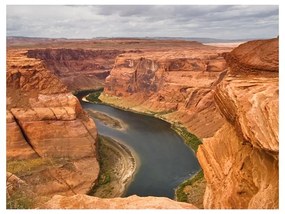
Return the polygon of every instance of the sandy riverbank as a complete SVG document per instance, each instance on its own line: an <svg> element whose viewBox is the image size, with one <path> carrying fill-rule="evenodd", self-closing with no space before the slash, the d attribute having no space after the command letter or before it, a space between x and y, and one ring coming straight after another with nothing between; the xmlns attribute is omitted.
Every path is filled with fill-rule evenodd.
<svg viewBox="0 0 285 214"><path fill-rule="evenodd" d="M92 102L91 102L88 100L86 98L87 95L83 97L82 100L83 101L89 103L94 103Z"/></svg>
<svg viewBox="0 0 285 214"><path fill-rule="evenodd" d="M93 190L93 194L92 192L91 195L104 198L110 198L123 196L124 193L134 176L139 167L139 160L136 154L130 149L126 146L120 143L115 140L105 136L100 136L100 146L99 150L101 166L101 170L100 174L99 183Z"/></svg>
<svg viewBox="0 0 285 214"><path fill-rule="evenodd" d="M89 115L95 119L99 120L100 121L105 125L114 129L117 129L122 131L127 129L127 124L126 124L121 120L120 119L105 113L91 109L92 108L87 108L85 109Z"/></svg>
<svg viewBox="0 0 285 214"><path fill-rule="evenodd" d="M183 138L185 143L190 147L195 153L197 149L193 149L198 146L196 140L194 145L189 145L194 142L188 142L193 139L193 135L194 137L199 140L196 136L191 133L187 133L185 128L185 131L182 125L178 126L174 123L163 117L158 113L150 112L143 108L132 104L132 103L125 100L123 101L117 98L118 97L107 96L104 94L100 94L100 100L104 103L113 107L121 109L125 111L129 111L140 114L152 116L165 121L172 124L172 129ZM179 185L177 188L181 188L182 185L184 187L180 190L185 197L183 201L177 194L177 190L175 193L175 200L182 201L193 204L199 208L203 208L203 198L205 190L205 184L206 186L204 175L198 180L194 179L196 175L192 176ZM187 181L191 181L190 185ZM186 181L187 185L183 185Z"/></svg>

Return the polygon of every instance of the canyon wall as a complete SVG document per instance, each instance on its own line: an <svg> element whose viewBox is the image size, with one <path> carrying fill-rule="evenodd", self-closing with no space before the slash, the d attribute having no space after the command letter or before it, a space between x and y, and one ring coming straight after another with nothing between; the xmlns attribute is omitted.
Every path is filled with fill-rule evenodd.
<svg viewBox="0 0 285 214"><path fill-rule="evenodd" d="M125 51L113 50L93 50L83 49L57 48L53 49L49 48L50 49L34 49L28 50L27 55L30 58L34 58L42 60L46 68L54 74L72 91L93 89L103 87L105 79L108 76L113 65L116 57Z"/></svg>
<svg viewBox="0 0 285 214"><path fill-rule="evenodd" d="M136 111L150 113L167 120L184 126L191 132L203 139L203 144L199 149L197 155L207 182L207 186L204 198L204 208L278 208L278 150L278 66L278 39L247 42L227 54L230 49L225 49L203 46L178 51L156 52L149 52L141 54L122 54L116 60L114 68L106 79L104 93L99 97L105 102Z"/></svg>
<svg viewBox="0 0 285 214"><path fill-rule="evenodd" d="M197 153L198 158L204 173L207 184L204 200L204 208L278 208L278 196L279 192L278 187L279 158L278 154L279 150L278 129L278 71L279 67L278 58L278 39L271 39L273 40L254 41L243 44L228 54L225 54L225 58L229 67L229 72L222 82L218 85L215 91L215 101L222 115L227 121L222 128L217 131L213 137L203 140L203 145L200 146Z"/></svg>
<svg viewBox="0 0 285 214"><path fill-rule="evenodd" d="M214 90L217 84L222 80L226 73L227 69L226 63L222 55L223 52L231 50L228 48L220 48L195 44L195 46L186 50L147 52L138 54L132 53L125 53L117 57L114 67L106 80L104 91L100 98L105 102L137 111L153 114L167 120L187 127L193 133L201 138L212 136L223 124L224 120L218 112L214 102Z"/></svg>
<svg viewBox="0 0 285 214"><path fill-rule="evenodd" d="M15 172L25 182L30 185L31 189L38 195L42 195L46 196L58 193L69 195L79 193L86 193L92 186L98 177L99 169L99 165L97 159L97 129L92 119L83 111L77 98L70 93L67 88L58 78L48 71L40 60L27 58L26 51L10 50L7 55L7 158L8 170ZM22 165L22 169L17 168L16 164ZM36 163L39 167L35 167Z"/></svg>

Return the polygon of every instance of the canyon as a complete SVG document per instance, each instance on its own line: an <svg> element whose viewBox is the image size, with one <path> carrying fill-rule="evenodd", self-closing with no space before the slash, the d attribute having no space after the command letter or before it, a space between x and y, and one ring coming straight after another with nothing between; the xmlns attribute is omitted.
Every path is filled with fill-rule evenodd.
<svg viewBox="0 0 285 214"><path fill-rule="evenodd" d="M278 39L253 41L241 45L229 53L221 53L219 49L210 52L204 51L202 46L199 50L189 50L178 53L155 53L144 55L132 55L124 54L117 59L114 67L106 81L104 92L100 99L107 103L136 111L149 113L176 124L182 125L203 140L203 144L198 149L197 156L205 175L206 187L203 204L205 208L278 208L278 202L278 106Z"/></svg>
<svg viewBox="0 0 285 214"><path fill-rule="evenodd" d="M82 108L78 100L70 91L93 89L105 87L100 99L105 103L132 111L149 114L185 128L203 141L196 154L204 172L205 186L203 201L204 208L278 208L279 141L278 136L278 39L247 42L232 50L232 47L217 47L205 45L197 42L141 40L114 40L71 42L56 42L45 44L28 44L24 46L8 46L7 59L7 151L8 168L12 171L7 173L7 190L9 197L19 188L30 187L31 195L41 196L46 199L40 201L37 207L50 208L196 208L193 205L155 197L142 197L132 196L127 198L103 199L83 195L96 183L99 173L97 146L98 137L95 123ZM17 170L17 164L29 163L30 173ZM36 167L31 164L31 160L38 161Z"/></svg>

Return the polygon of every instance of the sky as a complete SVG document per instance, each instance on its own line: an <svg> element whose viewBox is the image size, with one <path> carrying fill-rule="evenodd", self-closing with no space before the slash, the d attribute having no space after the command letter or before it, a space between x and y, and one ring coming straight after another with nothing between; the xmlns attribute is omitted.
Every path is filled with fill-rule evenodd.
<svg viewBox="0 0 285 214"><path fill-rule="evenodd" d="M196 37L226 39L241 39L272 38L278 35L278 16L279 11L278 6L270 5L209 5L170 5L166 6L162 5L119 5L115 6L109 5L86 6L66 5L31 6L27 5L22 6L12 5L7 5L7 36L22 36L37 37L60 38L84 38L107 37Z"/></svg>

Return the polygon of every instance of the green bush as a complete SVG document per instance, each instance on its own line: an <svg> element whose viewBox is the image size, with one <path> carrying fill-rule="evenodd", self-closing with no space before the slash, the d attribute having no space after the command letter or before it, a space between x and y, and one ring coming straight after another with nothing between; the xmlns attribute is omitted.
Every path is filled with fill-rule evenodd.
<svg viewBox="0 0 285 214"><path fill-rule="evenodd" d="M20 174L34 170L42 166L51 165L53 164L53 161L51 159L43 158L33 158L35 159L19 160L7 161L7 171L11 172L11 173L19 175Z"/></svg>
<svg viewBox="0 0 285 214"><path fill-rule="evenodd" d="M103 173L105 174L100 174L99 180L98 184L100 185L104 185L108 183L110 183L111 179L111 177L109 173Z"/></svg>
<svg viewBox="0 0 285 214"><path fill-rule="evenodd" d="M99 98L99 97L103 91L103 89L99 89L101 90L98 90L87 95L86 98L88 101L96 103L100 103L101 101Z"/></svg>
<svg viewBox="0 0 285 214"><path fill-rule="evenodd" d="M9 209L32 209L34 204L34 200L30 197L29 197L23 193L19 191L17 191L9 198L7 198L6 208Z"/></svg>
<svg viewBox="0 0 285 214"><path fill-rule="evenodd" d="M100 169L98 181L88 192L87 195L89 195L93 196L96 192L98 188L111 182L111 176L108 170L110 166L107 166L107 162L106 159L108 158L106 148L104 145L104 142L106 139L107 138L100 135L99 134L98 142L99 160Z"/></svg>
<svg viewBox="0 0 285 214"><path fill-rule="evenodd" d="M187 196L185 192L184 193L184 189L186 186L190 186L192 185L196 182L204 178L204 175L202 170L201 170L195 174L195 175L188 179L178 186L178 187L175 192L177 200L178 201L183 202L187 202Z"/></svg>
<svg viewBox="0 0 285 214"><path fill-rule="evenodd" d="M184 127L176 126L177 125L172 125L172 129L173 129L183 138L185 143L196 153L200 144L202 144L202 142L198 137L191 133L187 131L188 130Z"/></svg>

